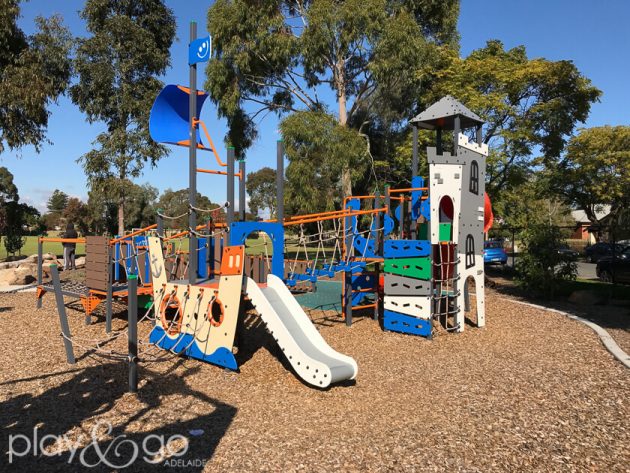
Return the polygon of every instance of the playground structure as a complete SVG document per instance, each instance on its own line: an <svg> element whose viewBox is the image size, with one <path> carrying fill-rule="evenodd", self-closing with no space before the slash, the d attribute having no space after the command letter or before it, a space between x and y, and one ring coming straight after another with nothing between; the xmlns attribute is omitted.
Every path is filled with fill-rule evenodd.
<svg viewBox="0 0 630 473"><path fill-rule="evenodd" d="M156 313L149 343L166 350L234 370L239 368L234 352L239 318L251 303L297 375L308 384L321 387L357 377L357 364L353 359L330 348L288 288L315 289L320 278L341 278L342 287L342 316L350 327L356 311L368 312L374 319L381 319L384 330L428 337L433 335L434 325L440 323L449 331L463 332L465 312L470 310L469 279L475 281L476 326L485 325L483 250L483 236L492 222L484 186L487 146L481 142L481 119L452 97L445 97L410 121L413 128L413 154L410 187L399 189L386 188L372 195L346 197L340 210L284 218L284 153L282 141L277 142L277 220L245 222L245 162L241 159L237 174L234 147L228 147L225 162L221 159L205 124L198 118L207 95L196 88L196 63L190 65L190 87L167 85L155 99L150 118L150 133L155 141L189 148L189 229L166 236L163 221L182 217L158 214L156 224L114 239L87 240L88 277L83 291L73 291L58 284L54 291L81 297L89 321L91 312L103 299L107 304L107 331L111 331L111 301L116 298L126 302L131 296L123 281L132 279L135 293L153 296L146 306ZM197 172L227 177L227 200L224 206L211 209L196 208L197 176ZM436 131L436 147L428 147L429 179L418 176L418 128ZM264 256L251 257L245 254L249 236L264 234ZM221 170L197 168L197 151L211 151ZM287 245L292 241L298 249L296 257L287 259ZM235 211L235 178L239 184L239 212ZM54 287L41 284L38 293L38 306L44 293ZM452 144L442 142L443 132L452 132ZM476 142L471 142L463 130L475 131ZM197 225L198 214L206 214L208 222ZM191 25L191 44L196 40L196 25ZM309 255L308 246L316 246L314 259ZM330 257L326 254L326 246L335 246ZM318 227L315 233L307 234L308 227ZM296 236L284 235L288 228ZM269 256L267 238L273 251Z"/></svg>

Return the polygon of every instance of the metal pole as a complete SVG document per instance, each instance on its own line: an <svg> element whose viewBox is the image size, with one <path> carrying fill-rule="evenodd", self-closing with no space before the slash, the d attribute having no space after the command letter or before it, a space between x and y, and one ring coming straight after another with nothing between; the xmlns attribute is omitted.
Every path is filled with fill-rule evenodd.
<svg viewBox="0 0 630 473"><path fill-rule="evenodd" d="M157 233L159 237L163 238L164 236L164 223L163 218L158 214L162 212L162 209L157 209L158 213L157 218Z"/></svg>
<svg viewBox="0 0 630 473"><path fill-rule="evenodd" d="M189 220L189 227L193 232L196 228L196 213L193 208L196 204L196 176L197 172L196 155L197 144L195 123L197 106L197 66L194 64L189 67L189 129L189 203L190 207ZM197 237L192 233L190 233L189 244L189 261L188 276L189 284L195 284L197 273ZM197 39L197 24L193 20L190 24L190 43Z"/></svg>
<svg viewBox="0 0 630 473"><path fill-rule="evenodd" d="M418 173L418 130L417 126L413 126L412 133L412 177L416 177Z"/></svg>
<svg viewBox="0 0 630 473"><path fill-rule="evenodd" d="M137 392L138 380L138 367L137 326L138 322L137 315L138 308L137 293L137 275L130 275L128 279L128 350L129 372L129 392L133 393Z"/></svg>
<svg viewBox="0 0 630 473"><path fill-rule="evenodd" d="M512 269L515 269L515 230L516 229L512 228Z"/></svg>
<svg viewBox="0 0 630 473"><path fill-rule="evenodd" d="M50 266L56 300L62 335L68 364L74 364L75 360L69 325L66 312L57 265L52 265Z"/></svg>
<svg viewBox="0 0 630 473"><path fill-rule="evenodd" d="M381 228L381 216L379 211L375 215L375 224L374 247L375 256L377 257L382 254L381 250L382 242L380 226ZM375 285L376 289L374 293L374 308L373 319L378 321L379 313L379 306L380 300L379 293L380 265L377 261L375 264L375 275L376 281ZM375 209L380 208L380 197L377 190L375 195L374 206Z"/></svg>
<svg viewBox="0 0 630 473"><path fill-rule="evenodd" d="M284 219L284 149L282 140L277 140L277 168L276 172L277 176L277 187L276 218L278 222L282 223Z"/></svg>
<svg viewBox="0 0 630 473"><path fill-rule="evenodd" d="M478 145L481 145L483 141L482 136L482 125L478 125L476 129L476 140Z"/></svg>
<svg viewBox="0 0 630 473"><path fill-rule="evenodd" d="M234 187L235 163L235 150L233 146L229 146L227 150L227 199L228 203L227 214L227 219L228 229L231 224L234 220L234 211L235 191Z"/></svg>
<svg viewBox="0 0 630 473"><path fill-rule="evenodd" d="M442 133L442 129L441 128L437 128L436 133L436 151L437 155L442 155L443 153Z"/></svg>
<svg viewBox="0 0 630 473"><path fill-rule="evenodd" d="M344 271L344 297L345 317L346 325L350 327L352 324L352 316L353 318L352 309L352 271Z"/></svg>
<svg viewBox="0 0 630 473"><path fill-rule="evenodd" d="M454 156L457 155L458 141L458 136L461 130L461 120L459 116L460 115L456 115L454 119L453 141L453 151L452 155Z"/></svg>
<svg viewBox="0 0 630 473"><path fill-rule="evenodd" d="M113 290L112 251L112 247L108 243L107 258L108 264L107 268L108 274L108 281L106 301L106 333L110 333L112 329L112 314L113 294Z"/></svg>
<svg viewBox="0 0 630 473"><path fill-rule="evenodd" d="M43 282L43 243L39 237L38 239L38 258L37 281L37 286L41 286ZM42 307L42 297L37 297L36 305L38 309Z"/></svg>
<svg viewBox="0 0 630 473"><path fill-rule="evenodd" d="M239 171L240 175L239 184L239 221L245 221L246 207L246 164L244 158L239 161Z"/></svg>
<svg viewBox="0 0 630 473"><path fill-rule="evenodd" d="M385 222L385 215L390 216L391 214L391 205L390 186L386 184L384 188L385 192L385 206L387 210L383 217L383 221ZM389 238L384 234L384 230L383 232L383 240Z"/></svg>

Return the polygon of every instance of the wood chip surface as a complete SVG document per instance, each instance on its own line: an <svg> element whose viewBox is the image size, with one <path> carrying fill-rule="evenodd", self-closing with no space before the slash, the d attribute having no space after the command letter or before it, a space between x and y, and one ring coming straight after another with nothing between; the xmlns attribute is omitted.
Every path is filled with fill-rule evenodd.
<svg viewBox="0 0 630 473"><path fill-rule="evenodd" d="M140 445L149 433L167 437L178 434L187 438L183 445L173 444L171 450L188 449L180 458L190 463L164 470L169 452L157 455L157 467L139 458L128 471L389 471L501 472L630 471L630 373L606 351L593 331L563 316L515 304L488 290L486 329L467 326L464 334L440 334L431 341L381 330L377 322L360 318L348 329L333 312L312 311L312 316L330 346L355 358L359 367L358 380L323 391L310 388L295 377L256 317L248 316L239 351L240 374L143 346L139 395L127 394L127 363L115 356L126 351L126 333L103 347L114 352L114 359L90 354L76 346L77 364L67 366L53 296L46 295L43 308L37 311L33 294L0 294L0 416L2 452L0 471L82 471L76 457L69 466L70 453L63 445L49 444L48 452L61 452L60 456L29 455L7 463L8 435L31 435L36 426L40 434L65 435L87 448L91 431L102 420L112 424L112 433L101 432L99 443L104 450L111 439L123 434ZM106 338L102 307L94 324L86 327L80 305L68 310L73 336L82 344ZM124 308L114 320L115 333L127 328ZM140 339L146 340L152 325L146 321L139 326ZM90 471L119 471L101 465Z"/></svg>

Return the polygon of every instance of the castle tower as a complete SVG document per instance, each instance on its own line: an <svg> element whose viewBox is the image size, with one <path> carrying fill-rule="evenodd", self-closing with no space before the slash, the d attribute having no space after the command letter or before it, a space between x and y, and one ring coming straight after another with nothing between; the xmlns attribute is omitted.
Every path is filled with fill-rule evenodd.
<svg viewBox="0 0 630 473"><path fill-rule="evenodd" d="M431 204L430 233L429 238L435 249L433 254L443 261L452 258L453 264L446 270L443 265L437 273L436 287L440 294L445 293L447 313L454 316L455 330L461 332L464 328L465 310L469 309L468 292L469 279L474 280L477 309L477 326L485 326L484 269L483 246L485 175L488 146L481 141L481 130L483 120L451 96L446 96L410 121L417 128L437 131L436 147L427 147L429 169L429 192ZM443 150L442 131L453 131L453 141L448 150ZM461 131L475 129L476 142L472 142ZM449 279L448 291L440 287L442 281Z"/></svg>

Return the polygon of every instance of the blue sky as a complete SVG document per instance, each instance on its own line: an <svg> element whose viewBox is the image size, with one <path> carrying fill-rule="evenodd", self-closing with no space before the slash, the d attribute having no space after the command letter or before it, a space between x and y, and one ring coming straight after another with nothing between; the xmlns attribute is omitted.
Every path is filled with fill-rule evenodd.
<svg viewBox="0 0 630 473"><path fill-rule="evenodd" d="M626 25L630 14L630 3L626 0L609 0L602 2L587 0L462 0L459 28L461 35L461 50L463 56L484 45L488 39L499 39L509 48L522 44L526 46L529 57L544 57L551 60L569 59L604 92L601 102L593 106L586 126L630 124L630 100L627 83L630 76L630 28ZM87 196L86 177L76 159L89 150L92 142L103 128L100 124L89 125L79 110L64 96L51 110L48 137L52 144L44 145L39 155L31 147L15 152L6 151L0 155L0 166L6 166L14 175L22 200L44 211L47 198L56 187L85 200ZM197 21L200 35L205 32L207 6L212 2L193 0L166 0L177 16L177 40L172 47L172 67L163 78L164 82L186 84L188 79L187 58L188 26L191 20ZM52 1L47 0L31 0L22 5L21 27L28 33L32 32L34 16L60 13L74 35L85 35L83 22L77 15L84 2L77 0ZM148 182L161 190L168 188L178 189L187 187L187 149L173 148L170 155L153 169L147 168L137 182ZM269 115L260 125L260 137L247 154L248 171L275 165L275 144L278 137L276 117ZM216 202L225 201L225 181L216 176L200 175L198 179L199 190ZM219 148L226 130L225 122L218 119L212 105L209 101L201 114ZM199 153L200 165L213 163L207 153ZM203 85L204 75L200 66L199 85Z"/></svg>

